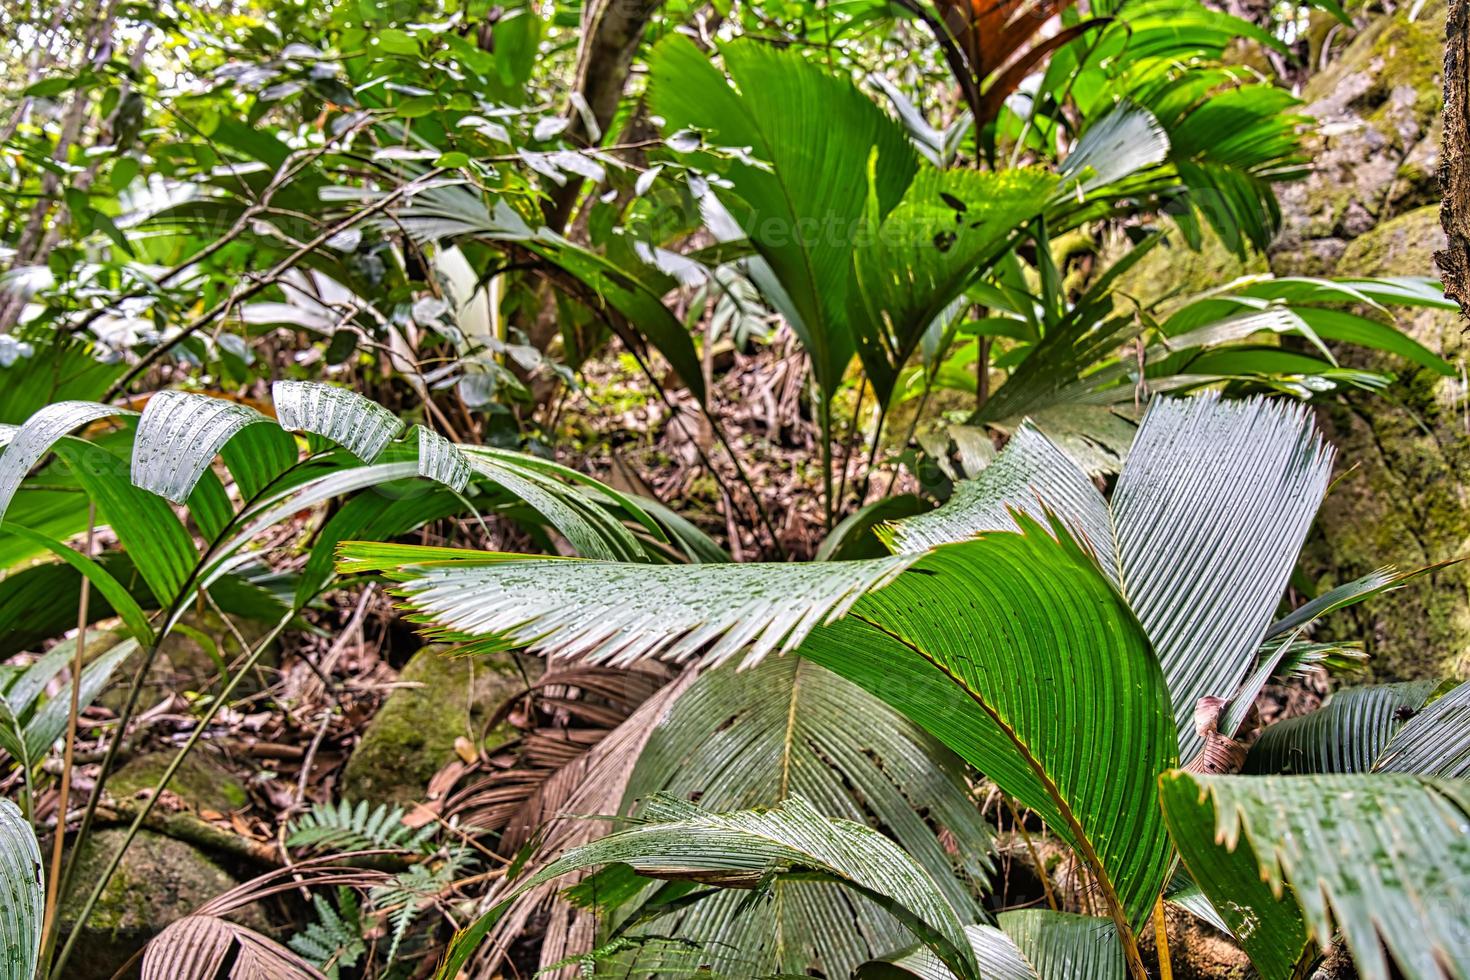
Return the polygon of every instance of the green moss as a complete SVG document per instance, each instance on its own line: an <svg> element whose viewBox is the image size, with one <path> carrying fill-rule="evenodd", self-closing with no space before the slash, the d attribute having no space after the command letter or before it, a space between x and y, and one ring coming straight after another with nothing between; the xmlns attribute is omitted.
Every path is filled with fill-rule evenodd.
<svg viewBox="0 0 1470 980"><path fill-rule="evenodd" d="M105 980L136 950L170 923L237 884L237 880L188 844L145 830L135 837L96 905L66 971L73 980ZM86 898L127 834L120 827L96 831L82 848L73 885L58 909L61 933L70 934ZM257 929L267 926L262 915L251 906L235 917Z"/></svg>
<svg viewBox="0 0 1470 980"><path fill-rule="evenodd" d="M169 790L183 799L195 809L206 808L226 812L243 807L247 802L246 788L230 772L204 754L208 750L196 748L184 761L169 783ZM130 797L142 791L151 791L175 755L173 751L161 751L138 757L117 771L108 783L109 792L116 797Z"/></svg>
<svg viewBox="0 0 1470 980"><path fill-rule="evenodd" d="M478 739L488 718L505 700L522 690L538 661L527 660L524 674L513 655L462 657L447 656L443 648L429 646L419 651L406 666L400 679L403 686L393 691L369 725L345 767L342 783L343 798L403 804L422 797L430 778L455 756L456 738ZM494 747L514 736L514 729L503 723L485 735L484 744Z"/></svg>

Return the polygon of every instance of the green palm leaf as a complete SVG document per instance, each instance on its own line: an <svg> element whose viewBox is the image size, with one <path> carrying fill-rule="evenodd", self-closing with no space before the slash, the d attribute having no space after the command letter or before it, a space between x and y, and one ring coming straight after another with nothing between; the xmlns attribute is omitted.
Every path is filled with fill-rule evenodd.
<svg viewBox="0 0 1470 980"><path fill-rule="evenodd" d="M1371 771L1386 746L1408 718L1418 712L1438 686L1436 681L1417 681L1394 684L1344 688L1333 693L1322 707L1305 715L1280 721L1265 728L1248 754L1243 772L1273 774L1363 773Z"/></svg>
<svg viewBox="0 0 1470 980"><path fill-rule="evenodd" d="M763 888L784 874L838 883L894 915L960 977L978 980L979 975L957 915L922 867L890 840L862 824L825 817L797 796L772 809L717 814L669 796L651 798L644 806L643 823L572 850L517 886L512 895L455 938L436 976L453 978L480 940L519 893L570 872L602 864L625 863L643 875L743 889Z"/></svg>
<svg viewBox="0 0 1470 980"><path fill-rule="evenodd" d="M44 890L42 874L42 858L34 831L16 804L8 800L0 800L0 942L3 946L4 976L21 980L34 977L39 952L44 904Z"/></svg>
<svg viewBox="0 0 1470 980"><path fill-rule="evenodd" d="M1162 800L1172 835L1192 873L1233 928L1257 968L1268 979L1289 976L1297 941L1309 939L1325 950L1340 930L1363 980L1389 980L1389 957L1408 980L1431 980L1470 973L1470 935L1463 926L1470 905L1470 788L1462 781L1399 774L1244 777L1201 777L1175 772L1162 778ZM1297 931L1285 908L1299 906L1305 931Z"/></svg>
<svg viewBox="0 0 1470 980"><path fill-rule="evenodd" d="M998 926L972 925L964 930L983 975L989 980L1112 980L1126 976L1126 966L1116 932L1107 919L1038 909L1003 912L997 918ZM953 980L954 975L929 950L922 947L862 965L854 975L855 980Z"/></svg>
<svg viewBox="0 0 1470 980"><path fill-rule="evenodd" d="M962 918L978 917L980 911L954 873L954 864L923 815L950 834L977 885L990 865L991 831L970 797L960 761L925 735L923 731L857 686L801 657L772 657L743 672L729 665L706 672L671 706L649 738L629 782L625 798L630 803L655 793L698 799L702 807L717 811L769 806L799 796L827 816L882 826L922 866ZM732 975L805 972L815 967L828 976L846 976L858 963L908 940L908 933L886 913L865 903L852 905L836 886L819 882L779 881L771 885L770 900L759 909L743 909L740 895L720 892L638 928L640 933L674 935L698 943L705 963ZM853 928L838 930L829 926L847 915L857 918Z"/></svg>
<svg viewBox="0 0 1470 980"><path fill-rule="evenodd" d="M1440 697L1400 728L1373 765L1375 772L1402 772L1445 777L1470 778L1470 682L1465 682Z"/></svg>
<svg viewBox="0 0 1470 980"><path fill-rule="evenodd" d="M708 146L749 148L754 159L732 158L722 172L733 185L733 194L722 199L772 272L780 288L762 287L769 300L784 299L781 310L811 356L814 373L824 394L835 391L855 347L846 312L853 243L870 209L881 219L896 207L917 170L917 160L903 130L849 80L829 74L794 49L782 51L748 39L722 46L725 64L738 93L711 62L708 54L683 37L673 34L654 48L650 61L652 109L666 120L668 130L704 129Z"/></svg>

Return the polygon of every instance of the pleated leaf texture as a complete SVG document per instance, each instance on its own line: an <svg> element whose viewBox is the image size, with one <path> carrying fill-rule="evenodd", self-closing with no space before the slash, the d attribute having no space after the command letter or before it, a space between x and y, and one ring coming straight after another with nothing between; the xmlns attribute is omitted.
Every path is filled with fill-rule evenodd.
<svg viewBox="0 0 1470 980"><path fill-rule="evenodd" d="M872 901L891 913L963 980L979 980L980 975L956 912L924 869L888 838L864 825L824 816L798 796L770 809L715 813L670 796L657 796L646 802L642 816L647 821L572 850L520 884L496 906L456 936L435 976L453 979L482 937L519 893L573 871L608 864L626 864L647 876L749 889L765 888L780 875L795 873L837 883L853 891L853 899Z"/></svg>
<svg viewBox="0 0 1470 980"><path fill-rule="evenodd" d="M1340 930L1363 980L1386 980L1399 974L1411 980L1437 980L1470 972L1470 783L1405 774L1204 777L1175 772L1162 779L1162 798L1172 834L1188 868L1225 917L1265 980L1287 977L1307 940L1325 951Z"/></svg>
<svg viewBox="0 0 1470 980"><path fill-rule="evenodd" d="M974 804L960 760L907 719L858 686L802 657L771 657L745 671L732 664L704 672L663 714L640 755L623 798L629 805L658 793L698 800L704 809L723 811L775 805L799 796L827 815L881 827L926 870L965 923L982 916L967 888L988 888L993 831ZM724 977L805 973L816 967L826 976L848 976L859 963L912 942L898 921L870 903L854 902L832 883L782 880L771 884L769 900L758 910L744 908L748 896L738 891L721 892L636 927L636 935L677 936L698 945L690 954ZM643 905L618 910L623 917L640 914ZM942 843L936 829L944 831L950 845Z"/></svg>
<svg viewBox="0 0 1470 980"><path fill-rule="evenodd" d="M15 803L0 799L0 940L3 944L4 977L28 980L35 974L39 952L44 904L42 858L34 831Z"/></svg>
<svg viewBox="0 0 1470 980"><path fill-rule="evenodd" d="M1264 729L1247 756L1244 773L1275 774L1363 773L1371 771L1396 733L1420 711L1439 685L1433 680L1344 688L1333 693L1322 707L1307 714L1277 722Z"/></svg>
<svg viewBox="0 0 1470 980"><path fill-rule="evenodd" d="M964 930L985 980L1121 980L1127 973L1117 934L1106 919L1040 909L1005 911L996 917L997 926L973 925ZM853 980L954 980L954 974L929 950L921 946L859 966Z"/></svg>

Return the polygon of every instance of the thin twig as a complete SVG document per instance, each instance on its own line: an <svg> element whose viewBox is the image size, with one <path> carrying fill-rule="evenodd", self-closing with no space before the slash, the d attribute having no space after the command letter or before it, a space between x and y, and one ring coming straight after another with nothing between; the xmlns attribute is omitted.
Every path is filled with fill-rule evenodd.
<svg viewBox="0 0 1470 980"><path fill-rule="evenodd" d="M435 168L422 176L406 183L369 205L325 229L315 237L303 244L250 284L235 290L180 330L178 334L154 347L108 389L103 400L110 400L126 389L139 376L182 341L207 325L242 301L266 289L303 259L337 234L384 210L403 196L417 189L424 182L443 174L447 168Z"/></svg>
<svg viewBox="0 0 1470 980"><path fill-rule="evenodd" d="M56 921L60 897L58 889L61 875L67 812L75 757L75 748L80 712L80 696L90 592L90 578L84 575L81 582L76 643L71 671L70 701L59 786L58 813L54 836L50 873L48 877L41 945L41 962L46 962L54 948ZM85 553L90 558L94 541L96 512L95 501L90 501Z"/></svg>

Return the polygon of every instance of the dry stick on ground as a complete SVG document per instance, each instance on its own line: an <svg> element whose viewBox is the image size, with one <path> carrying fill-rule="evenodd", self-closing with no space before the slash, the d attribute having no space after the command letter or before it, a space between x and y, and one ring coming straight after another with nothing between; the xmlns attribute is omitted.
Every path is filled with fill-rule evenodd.
<svg viewBox="0 0 1470 980"><path fill-rule="evenodd" d="M1460 305L1463 314L1470 315L1470 0L1450 0L1447 19L1443 79L1444 87L1443 138L1439 179L1442 191L1441 224L1448 240L1447 248L1434 256L1441 273L1446 294Z"/></svg>

